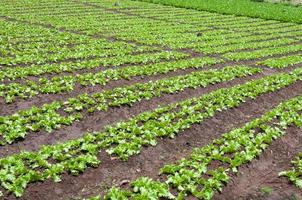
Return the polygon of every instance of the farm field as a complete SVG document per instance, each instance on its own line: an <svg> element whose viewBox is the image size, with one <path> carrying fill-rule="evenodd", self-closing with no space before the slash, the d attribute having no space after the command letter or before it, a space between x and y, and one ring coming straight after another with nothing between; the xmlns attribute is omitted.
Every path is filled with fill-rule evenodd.
<svg viewBox="0 0 302 200"><path fill-rule="evenodd" d="M1 0L0 6L0 199L10 200L15 199L42 200L47 199L110 199L114 200L199 199L229 200L236 199L302 199L302 24L298 23L223 14L130 0Z"/></svg>

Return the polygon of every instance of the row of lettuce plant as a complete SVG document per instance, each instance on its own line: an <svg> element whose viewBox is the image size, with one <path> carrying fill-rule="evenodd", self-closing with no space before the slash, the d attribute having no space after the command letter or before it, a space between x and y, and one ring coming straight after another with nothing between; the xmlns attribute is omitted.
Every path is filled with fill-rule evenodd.
<svg viewBox="0 0 302 200"><path fill-rule="evenodd" d="M8 67L4 67L0 69L0 80L9 80L24 79L30 76L39 76L49 74L59 74L63 72L75 72L78 70L83 70L94 69L102 67L117 67L127 65L141 64L156 63L161 61L176 60L184 58L189 56L188 54L176 52L168 51L161 52L145 53L133 55L126 55L118 57L102 58L98 58L80 61L76 62L76 63L72 61L68 62L48 64L43 64L41 65L35 64L25 67L13 67L15 68Z"/></svg>
<svg viewBox="0 0 302 200"><path fill-rule="evenodd" d="M288 169L279 173L279 176L282 176L288 178L289 181L293 183L293 184L299 188L302 188L302 152L300 152L292 161L292 168L290 169Z"/></svg>
<svg viewBox="0 0 302 200"><path fill-rule="evenodd" d="M299 54L292 55L280 57L281 58L271 58L264 61L258 62L258 65L264 65L269 67L272 68L282 69L283 68L290 67L297 64L302 63L302 54L299 53Z"/></svg>
<svg viewBox="0 0 302 200"><path fill-rule="evenodd" d="M189 88L205 87L211 84L215 84L234 79L238 77L243 77L258 73L262 70L261 69L242 66L233 66L231 67L227 67L220 70L213 69L213 70L193 72L188 74L162 79L155 81L150 81L146 83L138 83L133 85L115 88L113 89L95 93L89 95L86 93L80 95L69 99L65 101L55 101L49 104L45 104L40 107L33 107L27 110L22 110L11 115L0 117L1 122L0 127L1 138L0 139L2 145L4 144L11 143L20 138L25 138L28 133L44 130L51 132L55 129L59 129L63 125L70 125L77 120L81 120L84 116L81 111L95 112L93 111L105 111L110 107L116 107L124 105L132 105L143 100L147 100L167 94L171 94L179 92Z"/></svg>
<svg viewBox="0 0 302 200"><path fill-rule="evenodd" d="M88 166L97 167L100 163L99 152L104 149L110 154L113 154L124 160L135 154L139 153L143 146L156 145L157 138L166 137L175 137L184 130L190 128L192 124L200 123L207 118L211 117L216 113L228 109L233 108L252 98L256 98L262 94L275 91L288 86L301 79L302 69L298 69L290 73L282 73L249 82L229 88L223 88L202 96L160 107L152 111L148 111L132 118L132 119L109 126L102 132L95 132L86 134L80 138L71 140L53 145L47 145L36 151L31 152L25 151L9 156L0 159L0 180L2 187L18 196L21 196L28 184L33 182L51 179L55 181L60 181L60 177L63 173L68 172L74 175L84 172ZM267 141L272 137L276 137L282 133L279 129L270 126L266 124L259 126L263 120L259 119L249 124L239 131L234 131L206 148L207 152L213 153L213 157L205 160L209 162L214 158L226 162L230 162L232 165L231 170L236 171L237 167L249 160L260 151L255 149L254 143L259 144L255 147L266 147L265 143L260 142ZM190 191L195 193L198 187L194 187L194 183L202 183L201 179L194 179L193 185L185 182L192 179L179 179L178 167L169 166L164 168L163 172L172 174L169 179L169 183L176 186L181 183L180 190L183 195ZM228 175L220 168L217 170L213 170L213 176L207 184L207 194L211 189L215 190L221 186L219 177ZM280 114L282 127L286 127L283 121L293 123L293 120L297 121L298 118L294 118L287 112L276 112L272 112ZM257 134L255 139L248 139L255 135L255 131L241 131L253 128L255 124L263 130L265 134ZM219 151L224 152L235 153L234 157L223 157L223 153ZM215 144L223 146L217 150L213 150ZM241 145L246 145L247 151L241 151ZM206 169L198 166L199 173ZM186 177L186 170L180 170ZM297 107L285 107L288 109ZM173 171L177 172L174 177ZM228 139L229 143L223 141ZM235 141L234 138L241 138ZM202 195L201 191L198 196ZM273 117L270 113L269 117Z"/></svg>
<svg viewBox="0 0 302 200"><path fill-rule="evenodd" d="M167 73L171 71L175 71L179 69L196 68L201 68L207 65L212 65L222 61L220 61L213 58L205 57L203 58L190 59L176 61L172 62L165 62L154 64L142 66L132 66L120 68L113 69L109 69L102 71L94 73L86 73L74 75L60 76L56 76L49 79L45 78L41 78L37 81L28 80L22 83L18 83L0 84L0 97L4 97L7 103L13 102L16 97L20 97L24 99L30 98L39 94L54 94L73 91L76 85L87 86L102 85L106 85L110 81L115 80L126 79L130 79L136 76L147 76Z"/></svg>
<svg viewBox="0 0 302 200"><path fill-rule="evenodd" d="M269 56L280 55L289 53L293 53L298 52L302 50L302 45L300 44L294 44L290 45L265 48L252 51L234 52L225 54L224 57L231 60L238 61L243 60L256 59L265 57Z"/></svg>
<svg viewBox="0 0 302 200"><path fill-rule="evenodd" d="M280 104L275 108L261 116L247 123L242 127L234 129L207 145L194 149L191 155L188 157L177 161L173 164L168 164L161 168L160 173L166 175L164 181L155 180L147 177L140 177L130 183L131 188L127 190L115 187L112 187L103 199L107 200L112 199L151 199L158 200L163 198L168 199L175 199L179 200L184 199L191 194L198 199L212 199L215 193L221 192L223 188L230 180L232 174L237 173L241 166L250 162L259 156L264 150L268 148L273 141L279 139L285 134L288 127L293 126L302 127L302 96L298 96ZM301 155L294 161L295 169L281 173L280 175L289 177L297 186L301 187L301 165L302 167ZM96 200L101 199L100 196L90 198L90 200Z"/></svg>

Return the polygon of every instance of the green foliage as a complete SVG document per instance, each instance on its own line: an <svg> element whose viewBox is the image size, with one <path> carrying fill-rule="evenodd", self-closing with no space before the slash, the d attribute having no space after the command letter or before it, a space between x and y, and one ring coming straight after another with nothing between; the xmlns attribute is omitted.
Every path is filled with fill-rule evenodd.
<svg viewBox="0 0 302 200"><path fill-rule="evenodd" d="M233 15L253 17L267 19L278 20L287 22L302 23L302 7L293 7L281 4L276 4L260 2L254 2L250 0L201 0L197 2L194 0L139 0L142 1L156 3L166 5L178 7L183 8L188 8L198 10L202 10L221 13L224 14L229 14Z"/></svg>
<svg viewBox="0 0 302 200"><path fill-rule="evenodd" d="M54 73L57 74L64 72L72 72L78 70L99 68L100 66L105 67L115 66L119 66L127 64L140 64L155 63L163 60L178 59L183 58L188 56L182 53L172 52L155 52L153 53L145 53L134 55L125 55L113 58L112 57L106 58L100 58L92 59L76 62L77 63L72 62L68 62L48 64L42 64L44 65L37 64L33 64L27 67L5 67L0 70L0 80L6 80L4 79L14 80L20 78L24 79L29 76L35 76Z"/></svg>
<svg viewBox="0 0 302 200"><path fill-rule="evenodd" d="M160 200L161 198L170 199L174 199L175 197L171 194L169 190L169 186L167 184L152 180L152 179L145 177L141 177L131 183L131 187L133 188L133 192L113 187L106 195L104 198L106 200L122 200L126 199L139 200Z"/></svg>
<svg viewBox="0 0 302 200"><path fill-rule="evenodd" d="M292 162L293 166L292 169L285 171L280 172L279 175L280 176L284 176L288 178L290 182L294 183L298 188L302 188L302 152L300 152ZM301 127L302 126L301 122L297 124L300 125L297 127Z"/></svg>
<svg viewBox="0 0 302 200"><path fill-rule="evenodd" d="M63 125L70 125L77 120L81 120L82 116L79 112L86 110L89 112L100 111L104 111L108 109L108 107L115 107L123 105L131 105L144 99L149 99L160 96L164 94L172 94L183 90L189 88L205 87L211 84L219 83L224 81L228 81L238 77L242 77L254 74L260 72L260 69L241 66L235 66L233 67L226 67L221 70L213 70L194 72L186 75L173 77L145 83L140 83L128 86L116 88L112 90L107 90L103 92L90 95L84 93L75 98L70 98L64 102L54 102L50 104L46 104L41 107L33 107L28 110L23 110L9 116L0 117L0 134L2 137L0 141L1 145L14 142L16 139L23 138L31 131L36 132L43 130L50 132L61 127ZM178 67L191 66L199 67L203 66L203 61L199 62L195 63L185 62L185 65ZM164 71L168 69L170 65L167 65L160 69ZM209 58L209 62L216 62ZM147 68L149 70L153 69Z"/></svg>
<svg viewBox="0 0 302 200"><path fill-rule="evenodd" d="M196 68L201 68L206 65L212 65L221 61L214 59L206 57L207 58L200 58L188 60L182 60L173 62L165 63L166 62L149 65L141 66L133 66L122 68L114 69L110 69L102 71L95 73L86 73L78 75L60 76L54 77L50 79L44 78L40 78L37 82L33 81L27 81L23 83L0 84L0 96L4 97L7 103L12 103L16 97L20 97L24 99L30 98L39 94L39 93L46 94L55 94L65 92L69 92L73 90L78 83L83 86L106 85L110 81L124 79L130 79L136 76L146 76L167 73L171 71L175 71L179 69Z"/></svg>
<svg viewBox="0 0 302 200"><path fill-rule="evenodd" d="M267 48L261 49L253 51L241 52L228 53L224 55L224 57L235 61L253 59L260 58L268 56L278 55L279 54L292 53L297 52L302 50L302 46L301 44L298 44L294 45L286 46Z"/></svg>
<svg viewBox="0 0 302 200"><path fill-rule="evenodd" d="M280 39L264 41L257 41L246 43L242 43L240 39L236 39L238 40L238 43L234 44L230 44L216 47L202 48L201 51L209 54L210 53L223 53L232 51L236 51L248 49L252 50L253 49L263 48L268 47L272 47L281 45L290 44L299 40L289 39ZM248 37L251 38L253 37Z"/></svg>
<svg viewBox="0 0 302 200"><path fill-rule="evenodd" d="M137 76L147 76L164 74L178 70L198 69L225 61L215 58L220 56L233 60L246 60L287 53L300 52L302 46L298 43L302 35L301 25L274 21L257 19L168 7L136 1L97 1L89 0L85 2L93 5L88 7L80 2L69 2L58 0L45 1L32 0L28 1L0 2L0 10L3 16L9 16L10 20L0 19L0 66L0 95L9 103L13 103L20 98L26 99L43 94L58 94L71 91L77 86L105 85L110 81L135 78ZM16 154L0 158L0 186L20 198L30 183L49 180L60 182L62 174L68 173L76 176L85 172L87 168L99 166L102 160L99 156L100 151L104 151L123 160L141 152L143 146L155 146L160 138L176 136L193 125L199 123L221 111L233 108L250 99L254 99L263 94L279 90L301 80L302 69L297 69L289 73L281 73L228 88L223 88L198 97L167 105L137 115L127 120L108 126L101 132L86 133L83 137L52 145L46 145L35 151L23 151ZM280 105L272 111L240 128L227 133L212 143L194 150L192 154L187 158L163 167L160 171L168 177L165 182L142 177L132 182L128 191L113 187L106 195L105 199L183 199L189 194L202 199L210 199L228 182L230 173L237 172L238 168L254 159L276 139L282 136L290 125L301 126L301 96ZM258 68L242 66L233 66L216 69L196 70L191 73L125 86L90 94L83 93L63 101L55 101L41 106L19 111L13 114L0 117L0 144L4 145L13 143L31 133L53 132L65 125L70 125L82 119L82 113L104 111L111 107L130 106L143 100L147 100L167 94L174 94L190 88L195 89L255 74L263 71ZM268 66L281 68L302 62L297 55L278 59L271 59L260 63ZM301 185L301 180L296 171L283 174L292 178L297 185ZM192 6L207 5L201 0ZM214 0L211 6L217 6L218 0ZM34 12L22 12L25 7ZM248 13L255 13L258 10L249 9ZM236 11L247 13L247 8ZM214 161L222 164L215 168ZM178 1L182 5L191 1ZM48 8L49 3L56 5ZM101 5L96 9L91 7ZM203 54L210 54L209 58Z"/></svg>
<svg viewBox="0 0 302 200"><path fill-rule="evenodd" d="M156 145L157 138L166 137L174 137L182 131L194 124L198 123L222 110L235 107L249 98L255 98L262 94L283 88L301 79L302 70L298 69L290 73L283 73L248 82L231 88L223 88L205 95L169 105L139 115L127 121L106 127L104 132L88 133L81 138L54 145L46 146L35 152L24 152L0 159L0 180L2 187L20 196L29 183L39 180L43 181L49 179L60 182L60 175L66 171L74 175L84 172L88 166L98 166L100 161L98 157L99 151L105 149L108 153L116 155L122 159L126 159L135 154L139 153L143 145ZM163 172L177 174L182 173L181 177L169 175L169 184L173 184L181 190L181 196L188 192L204 198L210 198L216 190L219 190L228 179L227 174L228 169L220 168L213 170L208 170L202 163L206 164L207 157L213 156L208 162L214 159L228 163L231 171L236 171L239 166L250 161L259 155L263 149L275 139L282 135L288 124L302 124L301 118L294 111L301 109L301 99L297 98L293 100L283 104L260 120L255 120L244 127L225 135L221 140L217 140L203 150L196 150L195 158L204 161L196 163L182 161L192 166L196 166L197 172L186 171L174 166L164 168ZM195 180L197 175L204 172L209 173L213 180L204 183L206 189L200 191L196 185L201 184L200 179L192 185L189 180ZM260 125L263 121L272 119L273 115L278 115L281 121L279 127L272 127L266 124ZM263 132L255 137L253 129L260 127ZM232 159L223 157L224 153L234 153ZM233 70L241 67L229 67L224 70ZM246 147L246 151L236 151L242 147ZM243 67L243 72L250 68ZM217 150L213 150L218 145ZM179 183L187 183L182 185Z"/></svg>
<svg viewBox="0 0 302 200"><path fill-rule="evenodd" d="M296 64L302 63L302 55L300 54L296 54L298 55L291 55L278 58L274 58L268 59L264 61L258 63L258 65L265 65L272 68L284 68L292 66Z"/></svg>
<svg viewBox="0 0 302 200"><path fill-rule="evenodd" d="M286 129L293 125L302 126L302 96L298 96L287 101L283 102L273 109L262 116L247 123L242 127L233 130L223 135L209 144L195 149L188 158L182 159L173 164L165 165L160 172L167 175L166 181L162 183L156 183L156 185L160 185L167 195L173 189L177 189L177 196L170 198L177 199L184 199L185 196L192 195L199 199L211 199L216 192L220 192L230 178L230 172L237 173L237 168L251 161L256 158L276 139L280 138L286 133ZM139 191L146 191L147 195L144 199L158 199L162 197L159 192L153 192L155 187L153 184L147 184L139 184L140 188L135 187L131 191L127 191L128 198L132 197ZM283 172L279 175L288 176L297 186L301 187L301 180L297 177L301 176L301 172L294 171ZM301 166L297 166L297 169L301 169L302 164L301 159L301 153L293 163ZM152 180L142 176L131 184L136 186L137 182L144 180L148 182L152 182ZM123 195L126 191L114 187L115 196ZM272 191L270 188L263 188L262 191L268 193Z"/></svg>

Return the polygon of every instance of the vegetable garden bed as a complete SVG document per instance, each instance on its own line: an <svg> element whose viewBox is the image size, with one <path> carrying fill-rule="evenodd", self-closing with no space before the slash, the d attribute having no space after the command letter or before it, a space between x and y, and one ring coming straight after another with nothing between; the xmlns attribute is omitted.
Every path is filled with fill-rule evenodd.
<svg viewBox="0 0 302 200"><path fill-rule="evenodd" d="M185 9L183 5L168 6L139 1L89 0L50 0L15 1L3 0L0 6L0 199L143 199L219 199L300 198L302 194L301 158L302 94L302 26L298 20L273 18L266 19L216 13L209 9Z"/></svg>

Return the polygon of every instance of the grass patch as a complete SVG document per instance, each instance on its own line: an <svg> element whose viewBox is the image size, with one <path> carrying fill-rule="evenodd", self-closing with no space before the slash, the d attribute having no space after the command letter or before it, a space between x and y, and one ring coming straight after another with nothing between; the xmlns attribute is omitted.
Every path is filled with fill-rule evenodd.
<svg viewBox="0 0 302 200"><path fill-rule="evenodd" d="M244 16L260 18L274 20L297 23L302 23L302 6L298 7L283 4L279 4L264 2L255 1L247 0L135 0L138 1L143 1L172 6L184 8L188 8L198 10L222 13L223 14L231 14L239 16Z"/></svg>

